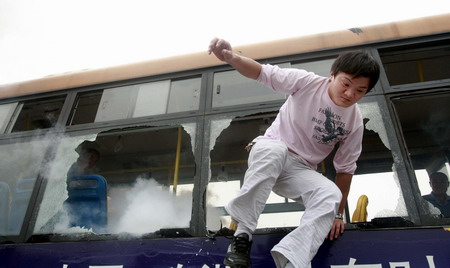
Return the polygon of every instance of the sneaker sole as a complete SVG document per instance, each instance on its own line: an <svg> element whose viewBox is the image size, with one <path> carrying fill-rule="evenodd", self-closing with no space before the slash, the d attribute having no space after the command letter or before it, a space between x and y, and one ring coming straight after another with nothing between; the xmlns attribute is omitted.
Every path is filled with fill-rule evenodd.
<svg viewBox="0 0 450 268"><path fill-rule="evenodd" d="M251 267L251 264L249 262L245 261L240 261L230 260L227 258L225 258L223 263L228 266L232 268L246 268Z"/></svg>

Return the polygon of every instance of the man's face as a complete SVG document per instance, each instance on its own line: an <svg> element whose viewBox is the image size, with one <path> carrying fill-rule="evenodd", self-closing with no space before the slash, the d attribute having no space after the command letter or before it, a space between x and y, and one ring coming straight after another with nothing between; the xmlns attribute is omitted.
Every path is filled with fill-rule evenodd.
<svg viewBox="0 0 450 268"><path fill-rule="evenodd" d="M432 189L433 193L440 194L445 194L449 185L449 183L446 177L442 176L437 176L433 178L432 178L430 182L430 185Z"/></svg>
<svg viewBox="0 0 450 268"><path fill-rule="evenodd" d="M84 167L89 166L94 166L98 160L99 158L98 154L94 152L90 152L83 150L78 159L78 164Z"/></svg>
<svg viewBox="0 0 450 268"><path fill-rule="evenodd" d="M328 89L328 93L333 102L337 105L343 107L349 107L356 103L363 97L364 97L368 89L370 80L368 77L360 77L354 78L350 75L346 73L341 72L330 77L331 81Z"/></svg>

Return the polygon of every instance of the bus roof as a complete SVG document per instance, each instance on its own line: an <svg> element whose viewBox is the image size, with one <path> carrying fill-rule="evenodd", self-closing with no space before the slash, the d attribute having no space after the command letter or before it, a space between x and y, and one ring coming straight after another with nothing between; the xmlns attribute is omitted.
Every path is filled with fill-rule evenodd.
<svg viewBox="0 0 450 268"><path fill-rule="evenodd" d="M245 55L254 59L263 59L304 53L336 48L353 46L385 41L450 32L450 14L443 14L434 16L350 29L304 36L236 47L234 49L240 51ZM73 72L14 83L0 85L0 99L3 99L86 86L143 77L222 65L223 63L207 53L207 51L190 54L158 59L111 67Z"/></svg>

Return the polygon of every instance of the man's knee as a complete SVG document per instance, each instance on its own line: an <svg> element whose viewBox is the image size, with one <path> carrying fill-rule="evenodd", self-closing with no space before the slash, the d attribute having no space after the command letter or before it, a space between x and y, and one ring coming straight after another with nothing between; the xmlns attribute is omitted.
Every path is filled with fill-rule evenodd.
<svg viewBox="0 0 450 268"><path fill-rule="evenodd" d="M321 187L318 189L316 189L316 199L314 203L318 204L322 204L324 206L328 207L331 205L335 205L335 204L339 205L342 199L342 193L338 187L333 183L329 184L331 185Z"/></svg>
<svg viewBox="0 0 450 268"><path fill-rule="evenodd" d="M334 186L331 194L331 195L334 201L335 199L335 202L340 203L342 199L342 193L339 188L335 185L335 188Z"/></svg>

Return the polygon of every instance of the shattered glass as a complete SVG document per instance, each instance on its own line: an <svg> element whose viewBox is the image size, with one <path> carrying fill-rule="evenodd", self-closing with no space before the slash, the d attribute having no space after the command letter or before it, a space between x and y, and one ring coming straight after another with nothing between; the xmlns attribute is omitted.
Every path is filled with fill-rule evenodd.
<svg viewBox="0 0 450 268"><path fill-rule="evenodd" d="M192 194L195 171L195 164L192 147L195 143L195 135L196 123L186 123L187 132L178 126L161 126L153 128L143 128L108 131L96 134L62 138L50 170L47 175L47 184L34 231L35 233L46 234L54 233L67 234L94 233L139 235L156 232L163 228L188 228L191 217L192 205ZM75 220L81 212L68 209L69 200L78 200L96 205L93 200L106 200L107 225L100 228ZM92 201L82 197L91 193L97 184L86 184L85 188L72 183L84 176L103 176L107 185L106 195L102 195L100 190ZM89 158L85 153L93 148L99 153L99 159L90 167L73 178L69 174L85 163L83 159ZM81 194L81 198L73 199ZM180 152L176 158L178 149Z"/></svg>
<svg viewBox="0 0 450 268"><path fill-rule="evenodd" d="M45 165L44 160L44 155L47 148L52 141L48 136L42 138L36 138L31 141L20 143L7 144L0 146L0 155L2 160L0 163L0 169L2 173L0 180L0 234L5 235L19 235L29 203L41 166Z"/></svg>

